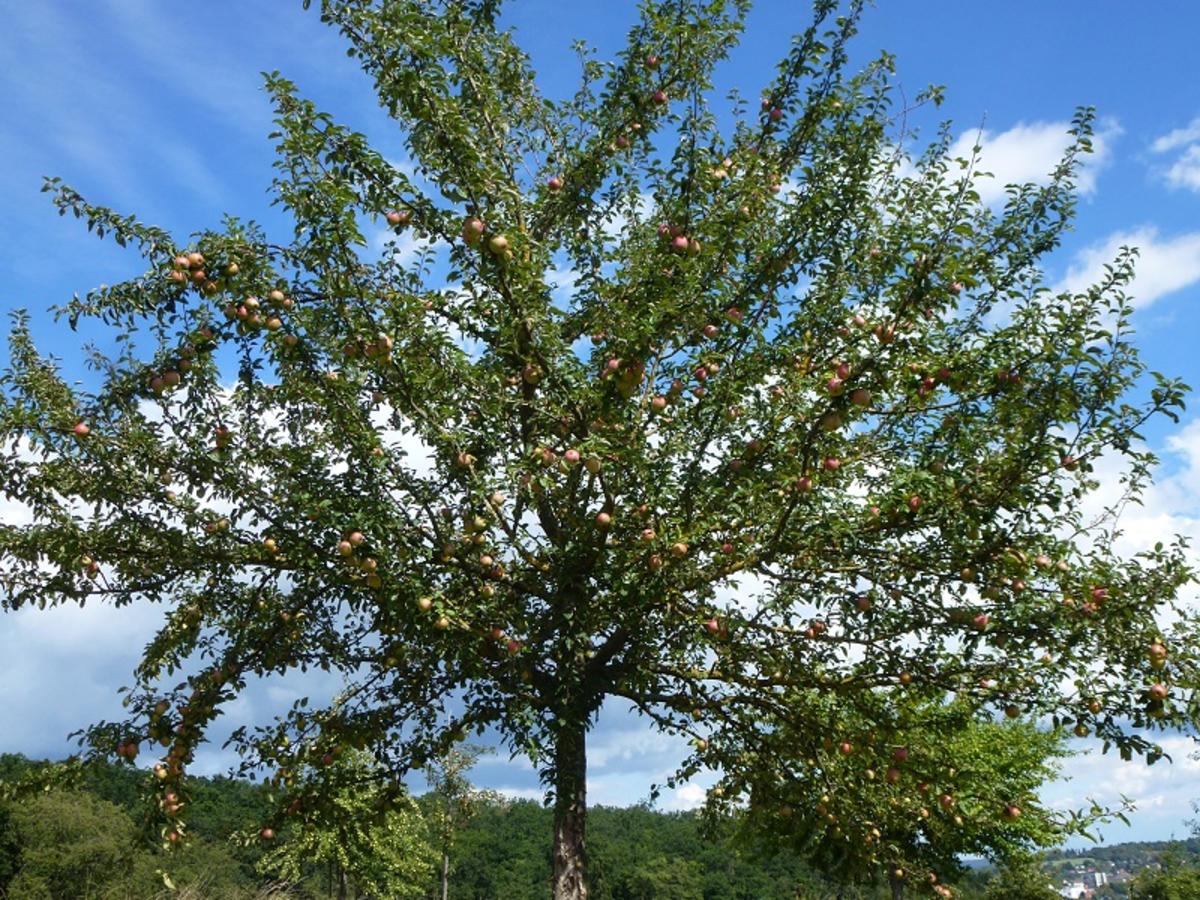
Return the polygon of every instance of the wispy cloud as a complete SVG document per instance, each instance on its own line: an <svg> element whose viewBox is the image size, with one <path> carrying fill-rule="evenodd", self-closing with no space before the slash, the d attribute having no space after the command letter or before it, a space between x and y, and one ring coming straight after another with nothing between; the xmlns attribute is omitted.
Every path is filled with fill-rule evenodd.
<svg viewBox="0 0 1200 900"><path fill-rule="evenodd" d="M1151 151L1155 154L1163 155L1181 151L1168 163L1155 166L1155 171L1170 187L1187 189L1200 192L1200 117L1196 117L1187 125L1173 130L1157 138L1151 145Z"/></svg>
<svg viewBox="0 0 1200 900"><path fill-rule="evenodd" d="M1113 261L1123 245L1137 247L1139 251L1135 277L1128 290L1136 307L1145 308L1160 298L1184 289L1200 281L1200 230L1164 238L1154 226L1147 225L1135 229L1118 232L1079 251L1056 289L1077 292L1095 283L1103 274L1105 266Z"/></svg>
<svg viewBox="0 0 1200 900"><path fill-rule="evenodd" d="M978 170L990 173L994 177L977 179L976 186L983 202L990 205L1004 199L1006 185L1030 182L1041 184L1046 183L1071 142L1070 123L1066 121L1019 123L1003 131L976 130L963 133L951 144L950 155L955 158L970 158L977 143L981 149ZM1086 196L1096 192L1098 174L1112 162L1113 145L1124 131L1115 119L1107 119L1100 123L1093 138L1093 153L1086 157L1077 179L1078 190Z"/></svg>

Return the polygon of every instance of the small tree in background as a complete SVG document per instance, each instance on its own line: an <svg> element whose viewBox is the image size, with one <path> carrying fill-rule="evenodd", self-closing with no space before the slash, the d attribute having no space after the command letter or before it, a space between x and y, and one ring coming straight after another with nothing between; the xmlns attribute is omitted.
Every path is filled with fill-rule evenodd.
<svg viewBox="0 0 1200 900"><path fill-rule="evenodd" d="M727 767L724 779L708 794L708 817L733 817L746 841L768 840L770 844L802 854L829 877L850 884L886 881L897 898L907 885L949 896L945 883L956 881L964 857L983 857L1002 865L1023 859L1032 851L1056 846L1071 835L1083 835L1097 821L1123 816L1122 809L1057 812L1038 803L1039 791L1060 773L1059 761L1071 755L1062 731L1044 731L1025 721L997 721L981 716L967 704L930 699L898 706L857 720L840 717L838 706L830 704L824 740L812 757L789 759L786 747L802 745L783 723L764 723L764 744L746 747L741 757ZM890 743L878 740L880 722L889 724ZM736 798L750 797L743 810Z"/></svg>
<svg viewBox="0 0 1200 900"><path fill-rule="evenodd" d="M380 791L369 756L351 751L320 767L313 767L298 773L288 811L298 820L278 836L271 826L265 826L256 837L263 841L281 840L259 863L259 870L291 883L300 883L312 867L327 868L330 893L342 900L351 897L424 898L433 877L434 848L428 843L428 827L415 801L404 793Z"/></svg>
<svg viewBox="0 0 1200 900"><path fill-rule="evenodd" d="M435 844L441 852L441 899L447 900L449 893L449 883L451 854L457 834L475 817L481 804L498 802L499 798L495 792L475 789L466 775L487 748L471 745L464 745L451 748L429 762L424 771L430 792L422 798L426 818L435 836Z"/></svg>
<svg viewBox="0 0 1200 900"><path fill-rule="evenodd" d="M761 768L800 782L822 776L830 721L855 722L854 746L872 755L908 737L888 710L947 692L982 714L1008 707L1086 727L1126 756L1156 752L1145 729L1192 726L1195 649L1188 619L1164 620L1188 574L1180 543L1126 558L1112 551L1110 520L1085 521L1080 511L1102 454L1125 461L1127 499L1138 498L1154 460L1136 442L1147 420L1182 408L1183 385L1145 371L1130 341L1132 251L1123 252L1093 289L1055 295L1038 268L1074 215L1074 180L1090 144L1092 113L1075 116L1071 146L1046 185L1012 186L998 212L980 203L974 159L950 159L947 127L909 168L886 55L851 75L845 55L861 6L822 0L759 98L714 111L713 67L733 49L749 5L743 0L648 2L613 64L584 55L581 89L565 101L544 97L492 0L324 0L320 15L343 34L407 139L412 178L273 74L266 81L278 115L276 198L296 223L288 244L239 219L184 240L96 205L54 179L46 184L60 210L143 254L145 274L66 304L66 320L93 319L123 335L117 356L87 355L96 377L86 391L36 350L19 315L0 389L0 491L34 510L33 524L0 526L0 583L7 608L93 600L162 602L165 623L138 666L128 721L92 728L91 747L129 757L134 741L162 746L156 783L164 844L186 839L187 767L220 709L257 677L318 667L340 671L351 687L334 707L294 709L274 724L233 733L247 771L264 768L284 787L343 748L372 748L386 779L425 765L469 731L488 730L535 762L554 797L554 897L585 898L586 736L606 698L630 704L654 727L695 741L681 774L738 767L747 747ZM413 261L366 255L364 234L378 222L429 247ZM797 805L794 826L831 843L860 837ZM763 731L766 722L794 737L786 749Z"/></svg>

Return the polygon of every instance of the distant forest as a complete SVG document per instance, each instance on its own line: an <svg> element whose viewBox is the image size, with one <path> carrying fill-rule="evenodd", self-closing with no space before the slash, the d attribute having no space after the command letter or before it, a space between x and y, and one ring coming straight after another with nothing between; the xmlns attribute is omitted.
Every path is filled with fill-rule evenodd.
<svg viewBox="0 0 1200 900"><path fill-rule="evenodd" d="M99 765L86 770L78 784L0 805L0 897L15 900L30 898L213 898L281 898L368 897L333 861L310 858L302 864L299 877L284 883L264 872L264 855L295 840L286 828L270 842L230 840L236 833L256 833L267 812L266 789L255 783L223 777L194 777L187 818L190 838L184 847L167 855L139 836L142 789L148 772L131 766ZM839 885L829 883L796 856L733 843L729 836L705 831L696 813L663 813L644 806L600 807L589 822L589 855L595 900L794 900L799 897L856 900L892 897L886 885ZM541 900L549 895L551 812L535 801L486 799L455 836L448 877L450 898ZM1135 843L1051 853L1034 871L1050 871L1083 859L1101 860L1132 870L1155 868L1166 851L1175 862L1200 860L1200 840L1173 843ZM956 898L1046 898L1049 881L1025 873L968 867L953 881ZM12 754L0 756L0 781L11 782L42 764ZM427 883L408 885L407 897L440 898L440 862L427 868ZM419 824L434 817L439 799L431 793L416 798L411 814ZM436 841L431 827L425 839L431 852ZM1124 887L1107 893L1124 896Z"/></svg>

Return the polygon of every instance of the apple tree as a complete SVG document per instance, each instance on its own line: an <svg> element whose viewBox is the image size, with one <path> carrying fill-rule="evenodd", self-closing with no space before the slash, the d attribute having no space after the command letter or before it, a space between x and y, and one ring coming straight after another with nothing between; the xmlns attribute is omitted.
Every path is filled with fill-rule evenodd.
<svg viewBox="0 0 1200 900"><path fill-rule="evenodd" d="M889 883L894 897L902 897L906 887L946 897L963 870L960 859L979 856L1003 865L1076 836L1088 836L1093 824L1123 817L1125 807L1062 811L1044 806L1037 795L1060 771L1062 760L1071 756L1066 729L1042 729L1017 717L999 721L963 702L913 689L901 697L886 696L872 715L850 717L840 705L830 702L821 746L795 753L807 743L783 721L765 723L756 741L742 748L723 742L722 779L709 793L706 815L714 824L732 820L742 839L802 854L820 871L843 884Z"/></svg>
<svg viewBox="0 0 1200 900"><path fill-rule="evenodd" d="M368 748L389 778L423 765L475 730L536 762L554 801L553 896L585 897L586 738L605 700L631 705L654 727L694 741L680 777L751 751L764 772L823 758L825 740L851 740L830 723L858 721L879 747L895 741L889 710L909 693L946 695L982 714L1007 707L1084 726L1127 756L1153 751L1146 729L1189 725L1195 713L1189 619L1169 613L1189 575L1179 541L1130 557L1113 550L1111 517L1084 517L1097 459L1123 470L1127 502L1144 490L1153 460L1137 439L1147 420L1182 408L1183 385L1145 370L1130 339L1130 250L1088 291L1053 293L1039 268L1071 222L1093 114L1077 113L1070 147L1045 184L1012 185L999 209L980 202L977 159L952 159L948 125L913 159L888 55L852 71L847 50L862 4L821 0L759 97L718 101L713 68L735 48L747 0L669 0L644 4L624 50L609 64L582 50L580 87L565 99L544 95L493 0L323 0L319 15L341 33L405 138L411 167L396 166L276 73L265 79L277 113L275 198L295 224L287 241L241 219L183 238L95 204L54 178L46 186L59 210L142 255L144 273L69 301L58 314L120 335L117 353L88 353L89 379L37 350L18 314L0 387L0 492L32 510L33 523L0 525L0 593L7 608L91 601L162 604L163 625L138 664L123 723L98 723L86 735L95 751L131 758L153 745L162 840L186 839L187 768L220 710L257 678L316 668L339 672L346 685L337 705L301 704L275 721L233 731L245 772L267 770L296 815L287 787L346 748ZM382 226L418 254L371 253L367 236ZM795 737L782 758L766 723ZM796 808L806 827L823 828L815 809Z"/></svg>

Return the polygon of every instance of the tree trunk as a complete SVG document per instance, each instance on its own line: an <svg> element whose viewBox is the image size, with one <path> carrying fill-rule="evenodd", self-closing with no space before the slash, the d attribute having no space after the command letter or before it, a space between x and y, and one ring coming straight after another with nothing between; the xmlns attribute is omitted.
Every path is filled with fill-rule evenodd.
<svg viewBox="0 0 1200 900"><path fill-rule="evenodd" d="M339 864L338 869L339 888L338 891L338 900L347 900L348 885L345 870Z"/></svg>
<svg viewBox="0 0 1200 900"><path fill-rule="evenodd" d="M903 900L904 892L904 883L902 878L898 878L893 874L889 874L889 881L891 889L891 894L892 900Z"/></svg>
<svg viewBox="0 0 1200 900"><path fill-rule="evenodd" d="M442 900L448 900L448 885L449 863L449 852L444 850L442 856L441 895Z"/></svg>
<svg viewBox="0 0 1200 900"><path fill-rule="evenodd" d="M553 865L553 900L587 900L585 877L586 860L585 845L586 801L586 717L577 722L563 723L556 736L554 787L555 791Z"/></svg>

